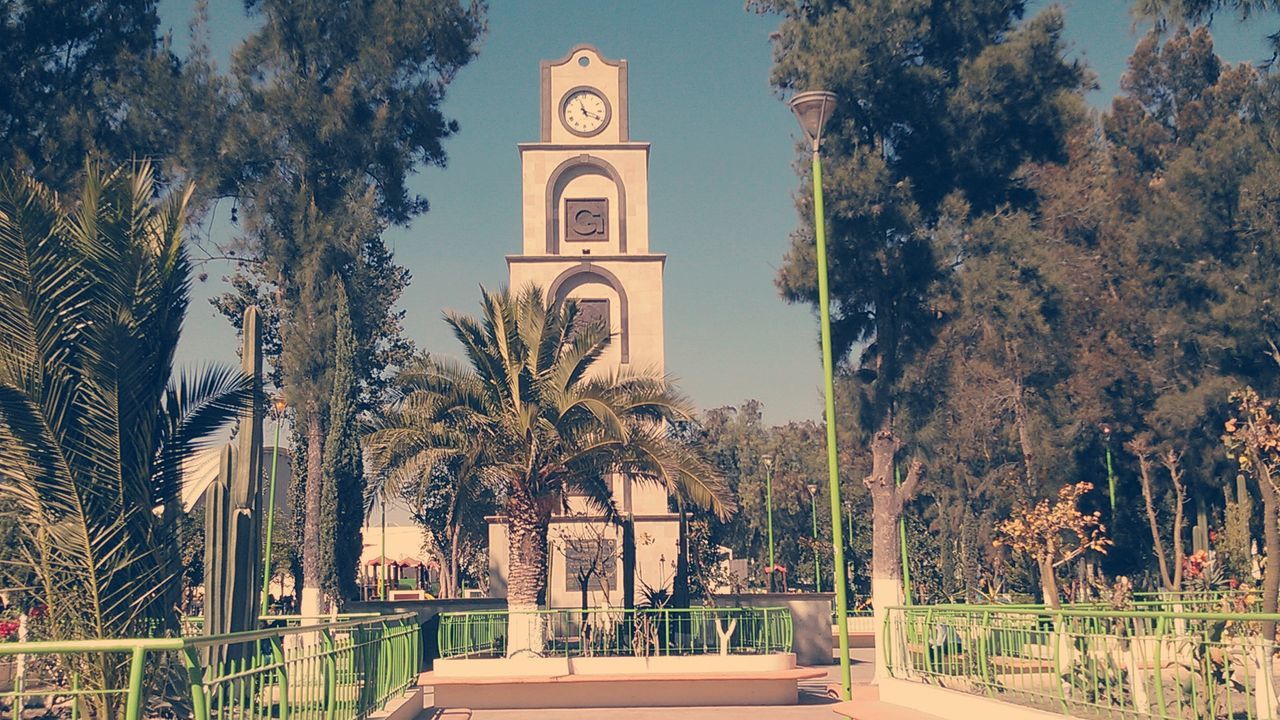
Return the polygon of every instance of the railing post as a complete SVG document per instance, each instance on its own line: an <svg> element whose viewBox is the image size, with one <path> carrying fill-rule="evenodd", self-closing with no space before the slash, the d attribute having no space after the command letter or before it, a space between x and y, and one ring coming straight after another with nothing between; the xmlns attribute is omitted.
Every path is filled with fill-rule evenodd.
<svg viewBox="0 0 1280 720"><path fill-rule="evenodd" d="M189 647L183 649L182 656L187 672L187 680L192 703L193 716L194 720L209 720L209 707L204 688L203 668L195 648Z"/></svg>
<svg viewBox="0 0 1280 720"><path fill-rule="evenodd" d="M896 609L892 608L887 608L885 612L883 626L878 629L881 636L881 641L885 650L885 657L886 667L889 671L890 677L894 676L893 670L894 666L893 649L893 642L891 642L891 637L890 629ZM847 623L847 618L841 620Z"/></svg>
<svg viewBox="0 0 1280 720"><path fill-rule="evenodd" d="M774 645L769 641L769 624L765 622L764 627L764 648L770 648ZM774 570L769 570L770 574Z"/></svg>
<svg viewBox="0 0 1280 720"><path fill-rule="evenodd" d="M994 679L991 673L990 658L991 650L989 643L992 635L991 626L991 615L987 612L981 612L981 618L977 628L978 638L978 648L977 659L980 675L985 689L989 697L994 696ZM969 628L973 629L972 623Z"/></svg>
<svg viewBox="0 0 1280 720"><path fill-rule="evenodd" d="M277 672L277 690L279 694L279 720L288 720L289 714L289 687L288 668L286 664L282 638L279 634L270 639L270 642L273 662L279 665Z"/></svg>
<svg viewBox="0 0 1280 720"><path fill-rule="evenodd" d="M1055 671L1059 679L1063 677L1065 673L1062 664L1063 659L1062 647L1066 632L1063 613L1059 612L1054 614L1054 628L1052 642ZM1066 683L1058 682L1060 704L1063 715L1069 715ZM1072 671L1068 667L1067 672Z"/></svg>
<svg viewBox="0 0 1280 720"><path fill-rule="evenodd" d="M133 649L130 665L129 684L125 716L127 720L139 720L141 716L142 700L142 689L143 673L145 665L146 650L142 646L138 646Z"/></svg>
<svg viewBox="0 0 1280 720"><path fill-rule="evenodd" d="M324 690L323 704L325 711L325 720L335 720L337 708L337 670L335 652L335 646L330 628L323 628L320 633L324 655L323 660L324 680L323 684Z"/></svg>

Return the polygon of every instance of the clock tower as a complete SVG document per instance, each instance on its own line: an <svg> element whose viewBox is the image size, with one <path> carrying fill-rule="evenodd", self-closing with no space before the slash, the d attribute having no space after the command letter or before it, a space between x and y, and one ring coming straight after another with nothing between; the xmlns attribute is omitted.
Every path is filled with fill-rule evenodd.
<svg viewBox="0 0 1280 720"><path fill-rule="evenodd" d="M611 344L592 371L603 374L625 371L664 374L663 273L666 255L650 252L648 217L648 164L650 144L630 139L627 61L607 59L590 45L578 45L561 59L540 63L540 134L538 142L519 143L522 177L523 252L506 257L512 291L535 283L553 300L575 299L587 317L606 317L613 333ZM547 600L550 607L573 607L582 600L576 576L585 562L604 566L590 582L594 605L623 605L622 532L570 499L570 512L552 522L549 557L552 566ZM612 481L615 504L623 515L635 518L637 586L670 587L677 550L677 516L669 512L665 489L618 475ZM501 517L490 524L490 594L505 595L507 543Z"/></svg>
<svg viewBox="0 0 1280 720"><path fill-rule="evenodd" d="M615 337L598 368L606 372L624 368L660 373L664 371L663 326L663 269L666 255L650 253L648 225L648 173L649 143L630 140L627 61L607 61L593 46L579 45L561 59L541 63L541 132L539 142L519 144L523 189L523 252L507 258L513 291L531 282L542 286L553 299L577 298L587 312L607 315Z"/></svg>

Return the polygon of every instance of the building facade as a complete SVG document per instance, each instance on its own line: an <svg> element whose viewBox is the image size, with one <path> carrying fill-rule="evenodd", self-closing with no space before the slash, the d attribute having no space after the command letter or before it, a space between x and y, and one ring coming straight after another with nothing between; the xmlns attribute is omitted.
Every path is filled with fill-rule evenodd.
<svg viewBox="0 0 1280 720"><path fill-rule="evenodd" d="M630 139L627 62L607 60L594 47L580 44L559 60L541 62L540 141L519 144L522 175L522 252L506 257L513 292L533 283L555 300L575 299L586 315L608 318L614 338L593 372L606 374L621 371L664 373L663 272L666 255L650 251L648 213L648 165L650 144ZM570 512L554 517L550 532L548 606L575 607L583 603L583 585L591 606L623 606L622 530L570 499ZM617 475L611 481L618 510L634 519L636 546L634 601L642 603L646 592L672 588L677 554L678 522L664 488ZM507 543L505 519L494 516L489 525L490 595L498 597L506 595Z"/></svg>

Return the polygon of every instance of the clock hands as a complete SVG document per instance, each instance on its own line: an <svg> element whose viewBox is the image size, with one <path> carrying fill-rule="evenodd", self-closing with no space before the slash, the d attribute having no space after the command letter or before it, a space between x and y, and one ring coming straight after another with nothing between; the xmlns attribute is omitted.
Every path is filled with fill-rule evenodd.
<svg viewBox="0 0 1280 720"><path fill-rule="evenodd" d="M593 119L597 120L601 119L601 116L591 112L587 110L585 106L585 102L581 99L577 100L578 110L584 115Z"/></svg>

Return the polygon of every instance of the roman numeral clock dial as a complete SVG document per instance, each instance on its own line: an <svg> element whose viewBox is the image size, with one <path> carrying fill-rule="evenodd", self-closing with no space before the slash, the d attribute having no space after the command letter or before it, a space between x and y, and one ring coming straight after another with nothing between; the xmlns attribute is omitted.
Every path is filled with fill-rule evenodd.
<svg viewBox="0 0 1280 720"><path fill-rule="evenodd" d="M585 137L597 134L607 125L611 115L611 108L603 96L593 89L575 89L565 95L560 108L561 119L565 127L574 134Z"/></svg>

